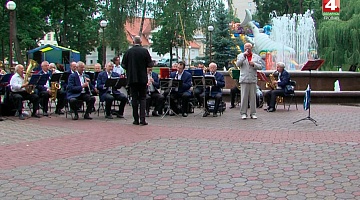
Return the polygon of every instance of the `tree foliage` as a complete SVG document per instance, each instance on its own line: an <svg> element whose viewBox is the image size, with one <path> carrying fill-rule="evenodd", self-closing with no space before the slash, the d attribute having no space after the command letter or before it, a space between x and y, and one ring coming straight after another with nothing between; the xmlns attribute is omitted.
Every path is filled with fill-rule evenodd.
<svg viewBox="0 0 360 200"><path fill-rule="evenodd" d="M229 62L233 59L235 59L238 53L239 53L235 42L231 38L229 27L229 22L230 24L231 20L229 13L227 9L225 9L225 6L221 1L215 11L215 17L213 37L212 43L213 51L212 49L213 59L217 64L219 69L223 70L223 67L227 67L228 62Z"/></svg>

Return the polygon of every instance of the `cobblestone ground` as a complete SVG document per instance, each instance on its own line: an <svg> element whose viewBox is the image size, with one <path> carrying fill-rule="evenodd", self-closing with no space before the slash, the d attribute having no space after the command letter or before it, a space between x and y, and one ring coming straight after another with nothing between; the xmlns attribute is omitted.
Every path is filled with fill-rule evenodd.
<svg viewBox="0 0 360 200"><path fill-rule="evenodd" d="M308 116L307 111L297 110L292 106L289 112L280 107L275 113L268 113L258 108L258 119L241 120L238 108L225 111L223 115L216 118L210 116L204 119L197 108L188 118L170 116L148 118L149 126L132 126L131 108L127 106L124 119L105 120L103 115L93 114L94 119L90 121L83 120L73 121L69 118L53 115L49 118L19 120L13 117L0 123L0 199L360 199L360 107L335 105L312 105L311 115L318 123L317 127L308 119L295 124L291 123Z"/></svg>

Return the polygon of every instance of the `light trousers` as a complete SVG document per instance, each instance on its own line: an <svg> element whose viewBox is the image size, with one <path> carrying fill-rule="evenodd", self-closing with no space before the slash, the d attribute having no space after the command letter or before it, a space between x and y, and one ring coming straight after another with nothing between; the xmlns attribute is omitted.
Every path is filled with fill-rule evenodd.
<svg viewBox="0 0 360 200"><path fill-rule="evenodd" d="M256 114L256 83L241 83L241 101L240 114L243 115L243 114L247 115L248 106L250 105L250 115Z"/></svg>

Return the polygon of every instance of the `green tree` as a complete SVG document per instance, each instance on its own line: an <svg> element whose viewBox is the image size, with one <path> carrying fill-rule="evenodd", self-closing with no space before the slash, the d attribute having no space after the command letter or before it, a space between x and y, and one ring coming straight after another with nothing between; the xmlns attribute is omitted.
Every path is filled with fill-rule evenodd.
<svg viewBox="0 0 360 200"><path fill-rule="evenodd" d="M221 70L225 67L229 67L227 65L232 59L236 58L237 54L239 53L237 47L236 48L236 43L231 37L229 28L229 24L231 20L229 13L227 9L225 9L225 5L221 2L215 11L215 18L213 35L212 44L213 49L212 51L214 56L213 57L218 66L218 69Z"/></svg>
<svg viewBox="0 0 360 200"><path fill-rule="evenodd" d="M324 59L326 63L322 66L321 70L337 70L337 66L349 66L356 63L360 63L360 0L342 0L341 3L341 11L339 20L322 20L317 31L318 49L319 54L320 58Z"/></svg>

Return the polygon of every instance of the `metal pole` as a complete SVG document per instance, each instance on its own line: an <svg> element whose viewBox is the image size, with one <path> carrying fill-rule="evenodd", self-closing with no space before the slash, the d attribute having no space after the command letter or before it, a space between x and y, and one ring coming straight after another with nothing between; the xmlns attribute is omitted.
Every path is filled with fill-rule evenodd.
<svg viewBox="0 0 360 200"><path fill-rule="evenodd" d="M105 36L104 29L106 28L102 28L103 32L102 44L103 58L103 64L102 68L104 68L106 64L106 57L105 42Z"/></svg>
<svg viewBox="0 0 360 200"><path fill-rule="evenodd" d="M13 20L12 22L13 15L13 11L10 10L10 23L9 38L9 68L10 72L12 68L13 58L12 60L13 56L12 50L13 46L12 48L13 30Z"/></svg>
<svg viewBox="0 0 360 200"><path fill-rule="evenodd" d="M209 49L210 55L210 64L212 61L212 31L210 31L210 51Z"/></svg>

